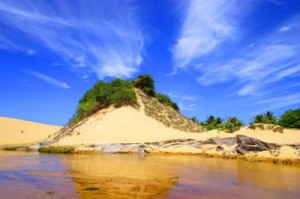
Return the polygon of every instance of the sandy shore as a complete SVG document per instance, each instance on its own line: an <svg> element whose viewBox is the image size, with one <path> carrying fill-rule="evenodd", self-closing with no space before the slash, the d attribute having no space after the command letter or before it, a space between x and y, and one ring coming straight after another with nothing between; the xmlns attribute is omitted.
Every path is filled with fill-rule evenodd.
<svg viewBox="0 0 300 199"><path fill-rule="evenodd" d="M283 133L259 129L253 130L245 127L234 133L227 133L216 130L198 133L188 133L169 127L153 118L145 115L143 109L135 109L131 107L122 107L117 109L111 108L101 111L86 119L77 125L49 138L55 141L51 146L69 146L74 147L76 153L89 152L120 153L134 153L138 152L147 153L159 153L188 154L237 159L243 159L253 161L268 161L287 164L300 162L300 130L284 129Z"/></svg>
<svg viewBox="0 0 300 199"><path fill-rule="evenodd" d="M0 145L24 144L29 143L38 142L45 139L50 135L54 133L59 130L61 126L48 125L34 122L16 119L3 117L0 117Z"/></svg>
<svg viewBox="0 0 300 199"><path fill-rule="evenodd" d="M274 132L271 130L252 130L245 127L234 133L227 133L215 130L207 132L197 133L189 133L180 131L166 126L153 118L146 116L142 110L138 110L131 107L123 107L117 109L109 108L105 113L101 111L89 118L73 129L66 132L69 135L62 138L58 141L58 144L63 145L97 144L120 143L132 143L155 142L164 140L179 139L190 139L205 140L214 137L224 138L233 137L237 135L244 135L256 138L265 142L284 144L289 144L300 143L300 130L295 130L285 129L284 133Z"/></svg>

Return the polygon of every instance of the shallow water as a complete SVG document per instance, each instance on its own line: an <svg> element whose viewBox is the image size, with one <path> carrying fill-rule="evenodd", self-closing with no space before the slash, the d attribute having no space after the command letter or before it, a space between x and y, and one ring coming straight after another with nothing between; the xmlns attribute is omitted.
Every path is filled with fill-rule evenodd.
<svg viewBox="0 0 300 199"><path fill-rule="evenodd" d="M0 152L0 198L300 198L300 167L277 165L266 163L254 163L237 160L228 160L193 156L173 155L154 155L140 156L136 154L78 155L53 155L33 153L11 152Z"/></svg>

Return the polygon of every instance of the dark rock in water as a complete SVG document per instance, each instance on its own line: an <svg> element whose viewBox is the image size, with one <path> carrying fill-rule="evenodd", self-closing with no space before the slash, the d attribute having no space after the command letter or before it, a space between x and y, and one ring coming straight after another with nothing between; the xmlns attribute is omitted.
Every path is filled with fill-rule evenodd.
<svg viewBox="0 0 300 199"><path fill-rule="evenodd" d="M280 145L271 143L267 143L255 138L250 137L243 135L238 135L236 136L238 145L236 149L237 152L241 154L245 154L249 152L254 152L270 150L277 149L275 148L280 147Z"/></svg>

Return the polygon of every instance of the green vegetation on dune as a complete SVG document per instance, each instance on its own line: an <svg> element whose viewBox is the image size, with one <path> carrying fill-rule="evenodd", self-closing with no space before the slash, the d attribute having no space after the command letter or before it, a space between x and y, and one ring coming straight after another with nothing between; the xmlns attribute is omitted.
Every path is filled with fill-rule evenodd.
<svg viewBox="0 0 300 199"><path fill-rule="evenodd" d="M69 124L74 124L86 117L96 112L100 109L105 108L112 104L118 107L125 105L132 105L132 106L137 104L137 100L136 95L133 88L134 88L133 84L129 81L122 80L117 78L110 83L108 83L101 81L95 84L93 88L86 92L79 102L78 109L77 107L76 113L71 120Z"/></svg>
<svg viewBox="0 0 300 199"><path fill-rule="evenodd" d="M215 129L229 133L230 133L234 132L238 130L242 127L244 126L243 122L236 117L237 116L231 117L226 118L228 119L223 120L222 118L213 116L214 115L211 115L207 117L207 119L203 122L199 122L197 118L196 117L192 117L191 120L198 124L202 126L206 129L209 130L213 130Z"/></svg>
<svg viewBox="0 0 300 199"><path fill-rule="evenodd" d="M134 89L135 88L141 89L144 93L151 97L155 97L158 101L171 107L178 111L179 109L176 103L175 103L168 97L162 94L155 92L154 83L153 78L149 75L141 75L132 81L128 81L124 80L118 78L109 83L102 81L98 82L88 91L84 95L80 100L75 114L71 120L70 119L69 126L77 123L81 120L91 115L101 109L106 108L111 105L113 105L116 107L120 107L125 105L136 106L137 104L137 98Z"/></svg>
<svg viewBox="0 0 300 199"><path fill-rule="evenodd" d="M153 78L149 75L139 75L134 81L133 79L133 83L135 87L140 89L146 94L151 97L155 97L159 102L171 107L177 111L179 111L179 109L178 105L174 102L167 96L157 92L155 92L154 82Z"/></svg>
<svg viewBox="0 0 300 199"><path fill-rule="evenodd" d="M251 123L257 123L272 124L277 124L277 120L278 120L276 116L270 111L265 112L267 113L261 114L256 115Z"/></svg>
<svg viewBox="0 0 300 199"><path fill-rule="evenodd" d="M289 110L284 113L280 118L279 123L278 121L279 125L280 125L286 128L296 128L300 129L300 108L293 110Z"/></svg>
<svg viewBox="0 0 300 199"><path fill-rule="evenodd" d="M279 120L272 112L268 111L267 112L263 114L259 114L255 116L251 123L252 124L258 123L269 124L276 124L286 128L300 128L300 108L298 109L285 111L284 114L279 117Z"/></svg>

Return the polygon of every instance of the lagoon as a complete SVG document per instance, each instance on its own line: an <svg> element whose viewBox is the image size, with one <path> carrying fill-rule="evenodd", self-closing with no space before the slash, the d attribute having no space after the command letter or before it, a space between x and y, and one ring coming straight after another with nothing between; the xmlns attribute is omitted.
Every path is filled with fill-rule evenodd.
<svg viewBox="0 0 300 199"><path fill-rule="evenodd" d="M268 163L250 162L239 160L231 160L183 155L169 155L151 154L147 155L129 154L89 154L59 155L18 152L8 152L0 151L0 198L224 198L300 198L300 166L276 165Z"/></svg>

